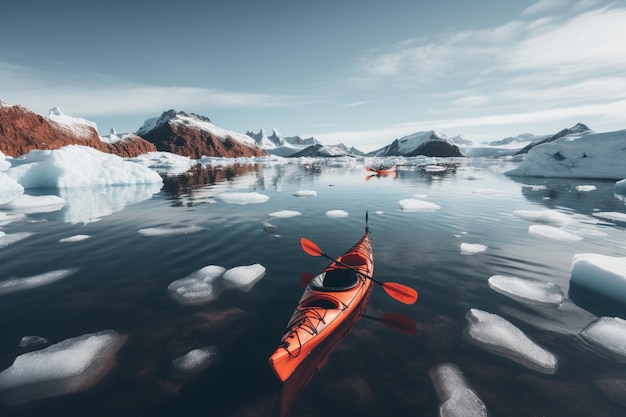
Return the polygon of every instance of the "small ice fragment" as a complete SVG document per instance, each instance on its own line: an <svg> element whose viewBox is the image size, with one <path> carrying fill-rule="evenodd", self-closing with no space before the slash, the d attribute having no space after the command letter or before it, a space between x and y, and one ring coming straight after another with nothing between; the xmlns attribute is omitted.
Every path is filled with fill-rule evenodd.
<svg viewBox="0 0 626 417"><path fill-rule="evenodd" d="M76 242L84 240L90 238L90 236L89 235L79 234L77 235L76 235L65 238L60 239L59 242L64 243L72 242Z"/></svg>
<svg viewBox="0 0 626 417"><path fill-rule="evenodd" d="M424 171L431 173L442 172L446 171L446 167L441 166L437 165L425 165L427 166L423 167Z"/></svg>
<svg viewBox="0 0 626 417"><path fill-rule="evenodd" d="M289 218L299 216L301 215L301 213L297 211L289 210L280 210L268 214L269 217L276 218Z"/></svg>
<svg viewBox="0 0 626 417"><path fill-rule="evenodd" d="M317 196L317 192L313 190L299 190L295 192L294 191L293 196L300 197L315 197Z"/></svg>
<svg viewBox="0 0 626 417"><path fill-rule="evenodd" d="M0 282L0 295L2 295L18 291L26 290L53 283L70 275L76 271L76 269L67 269L63 270L56 270L25 278L15 278L6 280Z"/></svg>
<svg viewBox="0 0 626 417"><path fill-rule="evenodd" d="M511 298L525 303L538 304L545 304L553 306L558 306L563 303L564 299L563 293L557 285L549 282L530 280L513 277L498 275L494 275L488 279L488 284L493 290Z"/></svg>
<svg viewBox="0 0 626 417"><path fill-rule="evenodd" d="M26 232L22 232L7 234L3 232L0 232L0 248L8 246L26 238L32 235L32 233Z"/></svg>
<svg viewBox="0 0 626 417"><path fill-rule="evenodd" d="M34 336L25 336L21 338L19 345L21 347L28 347L35 346L48 343L48 340L44 338L37 336L32 335Z"/></svg>
<svg viewBox="0 0 626 417"><path fill-rule="evenodd" d="M528 221L556 226L559 227L564 226L572 222L572 218L568 215L554 210L545 209L547 210L516 210L512 213L518 217Z"/></svg>
<svg viewBox="0 0 626 417"><path fill-rule="evenodd" d="M596 190L596 186L592 185L578 185L580 186L576 186L576 190L580 192L587 192L591 191Z"/></svg>
<svg viewBox="0 0 626 417"><path fill-rule="evenodd" d="M349 216L349 215L346 211L340 210L331 210L326 212L326 216L330 218L344 218Z"/></svg>
<svg viewBox="0 0 626 417"><path fill-rule="evenodd" d="M263 203L269 200L269 196L255 192L230 192L219 194L215 197L228 204L236 204L240 205L255 204Z"/></svg>
<svg viewBox="0 0 626 417"><path fill-rule="evenodd" d="M620 362L626 362L626 320L618 317L601 317L583 329L581 333L582 337L601 353L608 355L612 358Z"/></svg>
<svg viewBox="0 0 626 417"><path fill-rule="evenodd" d="M214 281L223 275L226 269L223 267L215 265L209 265L195 272L184 278L172 282L168 287L171 296L177 301L182 304L188 305L205 303L213 300L220 294L214 286Z"/></svg>
<svg viewBox="0 0 626 417"><path fill-rule="evenodd" d="M266 268L257 263L252 265L235 267L230 269L224 273L223 278L230 286L236 287L242 291L247 292L265 275Z"/></svg>
<svg viewBox="0 0 626 417"><path fill-rule="evenodd" d="M606 297L622 302L626 302L626 257L615 257L590 253L574 254L571 270L570 282L577 284Z"/></svg>
<svg viewBox="0 0 626 417"><path fill-rule="evenodd" d="M195 349L173 360L172 365L176 371L188 374L191 373L197 373L205 369L214 363L217 357L218 350L216 346L208 346L201 348Z"/></svg>
<svg viewBox="0 0 626 417"><path fill-rule="evenodd" d="M199 232L200 231L205 230L205 228L193 225L189 226L181 227L162 227L146 228L138 230L138 233L146 237L154 237L173 236L182 235Z"/></svg>
<svg viewBox="0 0 626 417"><path fill-rule="evenodd" d="M571 242L583 240L583 238L553 226L545 225L529 225L529 233L532 235L559 241L567 242Z"/></svg>
<svg viewBox="0 0 626 417"><path fill-rule="evenodd" d="M384 214L384 211L380 210L376 210L375 213L376 215L380 215Z"/></svg>
<svg viewBox="0 0 626 417"><path fill-rule="evenodd" d="M413 212L419 211L430 212L436 211L440 209L440 206L431 202L424 201L416 199L403 199L398 202L402 211Z"/></svg>
<svg viewBox="0 0 626 417"><path fill-rule="evenodd" d="M592 215L601 218L614 221L626 222L626 213L617 212L613 211L615 212L602 212L592 213Z"/></svg>
<svg viewBox="0 0 626 417"><path fill-rule="evenodd" d="M460 251L462 255L471 255L485 251L488 247L482 244L478 244L462 243L460 245Z"/></svg>
<svg viewBox="0 0 626 417"><path fill-rule="evenodd" d="M556 372L557 364L557 358L551 353L537 345L531 340L518 328L500 316L476 309L470 309L466 315L469 326L465 329L465 336L469 342L483 348L492 353L509 359L533 370L546 374L552 374Z"/></svg>
<svg viewBox="0 0 626 417"><path fill-rule="evenodd" d="M486 417L489 415L485 405L471 387L461 371L456 365L449 363L445 363L435 366L429 370L429 374L432 380L440 402L439 416L444 417L463 417L467 416L476 417Z"/></svg>

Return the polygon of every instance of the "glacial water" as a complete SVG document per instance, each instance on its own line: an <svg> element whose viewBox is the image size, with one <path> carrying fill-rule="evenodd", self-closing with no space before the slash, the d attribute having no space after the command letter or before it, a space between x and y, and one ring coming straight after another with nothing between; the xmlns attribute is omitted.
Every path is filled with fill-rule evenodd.
<svg viewBox="0 0 626 417"><path fill-rule="evenodd" d="M280 416L281 400L290 403L290 416L436 416L443 400L437 395L453 389L445 386L445 371L464 383L458 397L480 399L491 416L623 416L626 412L626 364L618 357L604 354L581 337L581 331L600 316L626 318L626 306L569 284L572 259L577 252L626 257L626 224L593 216L601 212L626 212L624 197L614 195L614 181L508 178L501 173L512 166L500 161L466 160L441 172L423 170L424 160L407 160L394 177L369 177L363 160L319 160L196 168L189 174L166 179L161 190L119 187L70 191L37 190L38 195L57 194L69 201L63 209L41 213L2 212L0 222L5 244L0 249L0 288L11 279L23 286L0 291L0 371L8 369L19 356L79 336L114 330L120 345L91 374L0 391L0 416ZM302 293L301 273L321 271L328 261L305 254L299 246L300 237L308 237L330 255L338 255L353 245L364 231L368 211L377 280L398 282L418 290L420 299L413 305L400 304L375 285L363 316L348 335L339 341L308 383L289 396L267 364ZM559 360L554 372L543 372L468 341L466 316L472 308L502 317ZM198 303L181 303L167 287L210 265L229 268L261 264L266 272L250 289L215 285L213 299ZM487 280L496 275L550 283L561 289L564 301L559 305L526 302L493 290ZM513 214L520 210L533 213L550 210L567 216L566 224L547 224L581 239L569 239L558 233L531 233L531 225L544 225ZM418 335L409 336L375 319L394 312L417 323ZM226 199L222 193L257 193L270 199ZM53 271L69 271L58 279L19 281ZM301 214L284 218L267 216L282 209ZM292 194L302 190L315 191L314 196L297 197ZM401 205L401 200L417 200L431 204ZM346 217L326 215L335 209L347 212ZM53 364L43 361L38 368L42 374ZM11 243L5 238L19 234L24 238Z"/></svg>

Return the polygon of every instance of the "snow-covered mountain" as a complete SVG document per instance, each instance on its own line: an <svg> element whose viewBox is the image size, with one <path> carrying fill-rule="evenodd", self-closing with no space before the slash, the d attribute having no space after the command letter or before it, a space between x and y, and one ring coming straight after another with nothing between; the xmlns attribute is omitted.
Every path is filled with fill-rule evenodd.
<svg viewBox="0 0 626 417"><path fill-rule="evenodd" d="M348 149L345 145L341 144L337 145L328 145L316 144L307 147L304 149L290 156L293 157L330 157L353 156L358 155L350 151L355 148ZM357 150L361 154L363 153Z"/></svg>
<svg viewBox="0 0 626 417"><path fill-rule="evenodd" d="M249 131L245 134L254 139L256 144L267 153L279 156L287 157L304 150L309 146L321 144L316 138L312 137L304 139L299 136L284 137L275 129L273 129L272 134L268 137L264 129L262 129L257 133Z"/></svg>
<svg viewBox="0 0 626 417"><path fill-rule="evenodd" d="M462 157L464 156L460 151L457 145L452 142L446 135L435 131L425 131L414 133L395 140L390 144L378 150L369 153L366 155L375 157L396 156L415 156L422 155L436 157Z"/></svg>
<svg viewBox="0 0 626 417"><path fill-rule="evenodd" d="M555 141L563 137L573 134L585 132L591 132L590 128L586 125L581 123L577 123L574 127L568 128L562 130L556 134L542 139L538 141L535 141L521 149L517 154L523 154L528 153L529 150L538 145Z"/></svg>

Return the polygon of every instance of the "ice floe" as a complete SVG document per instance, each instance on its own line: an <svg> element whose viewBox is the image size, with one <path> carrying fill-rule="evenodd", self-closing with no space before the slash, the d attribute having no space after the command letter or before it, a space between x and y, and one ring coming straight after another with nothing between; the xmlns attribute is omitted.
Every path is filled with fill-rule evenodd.
<svg viewBox="0 0 626 417"><path fill-rule="evenodd" d="M440 402L439 413L439 417L487 417L489 414L485 405L482 400L478 397L464 376L461 370L456 365L449 363L444 363L436 366L430 369L429 373Z"/></svg>
<svg viewBox="0 0 626 417"><path fill-rule="evenodd" d="M317 192L313 190L299 190L295 192L294 191L293 196L300 197L315 197L317 196Z"/></svg>
<svg viewBox="0 0 626 417"><path fill-rule="evenodd" d="M589 325L581 332L581 336L600 353L620 362L626 362L626 320L616 317L601 317Z"/></svg>
<svg viewBox="0 0 626 417"><path fill-rule="evenodd" d="M126 341L125 337L112 330L107 330L101 332L84 335L59 342L44 349L19 355L9 367L0 373L0 402L7 404L19 404L42 398L57 396L88 389L100 381L114 364L116 354Z"/></svg>
<svg viewBox="0 0 626 417"><path fill-rule="evenodd" d="M33 233L26 232L22 232L7 234L4 232L0 231L0 248L8 246L26 238L32 235Z"/></svg>
<svg viewBox="0 0 626 417"><path fill-rule="evenodd" d="M199 348L192 350L181 356L173 360L172 364L175 371L186 376L194 375L209 367L210 365L214 364L217 358L218 350L216 346L207 346L205 347Z"/></svg>
<svg viewBox="0 0 626 417"><path fill-rule="evenodd" d="M616 257L592 253L574 254L571 269L570 283L574 283L593 291L598 294L619 301L626 302L626 257Z"/></svg>
<svg viewBox="0 0 626 417"><path fill-rule="evenodd" d="M25 278L14 278L6 280L0 282L0 295L8 294L9 293L31 289L53 283L66 277L76 272L76 269L66 269L62 270L56 270Z"/></svg>
<svg viewBox="0 0 626 417"><path fill-rule="evenodd" d="M626 213L617 212L613 211L615 212L600 212L592 213L593 216L600 218L609 220L614 221L626 222Z"/></svg>
<svg viewBox="0 0 626 417"><path fill-rule="evenodd" d="M344 218L350 216L348 215L350 214L343 210L330 210L326 212L326 216L329 218Z"/></svg>
<svg viewBox="0 0 626 417"><path fill-rule="evenodd" d="M257 263L252 265L235 267L230 269L224 273L223 278L228 284L229 286L233 286L247 293L265 274L266 268Z"/></svg>
<svg viewBox="0 0 626 417"><path fill-rule="evenodd" d="M78 234L69 237L60 239L59 242L64 243L76 242L88 239L91 237L88 235L82 234Z"/></svg>
<svg viewBox="0 0 626 417"><path fill-rule="evenodd" d="M596 190L598 188L594 185L579 185L575 187L577 191L582 192L587 192Z"/></svg>
<svg viewBox="0 0 626 417"><path fill-rule="evenodd" d="M428 212L438 211L441 207L439 205L429 202L417 199L403 199L398 202L402 211L413 212L421 211Z"/></svg>
<svg viewBox="0 0 626 417"><path fill-rule="evenodd" d="M17 211L28 214L37 213L44 213L57 211L62 209L67 204L66 200L60 197L53 195L33 196L25 194L24 193L10 202L1 206L2 209Z"/></svg>
<svg viewBox="0 0 626 417"><path fill-rule="evenodd" d="M544 209L546 210L515 210L512 214L522 219L533 222L546 224L559 227L567 225L573 221L572 217L568 215L555 210Z"/></svg>
<svg viewBox="0 0 626 417"><path fill-rule="evenodd" d="M559 286L549 282L525 279L514 277L498 275L494 275L488 279L488 283L491 288L497 292L521 302L533 304L542 304L552 306L558 306L564 302L564 296Z"/></svg>
<svg viewBox="0 0 626 417"><path fill-rule="evenodd" d="M472 255L477 253L484 252L488 247L485 245L481 244L461 243L460 246L460 253L463 255Z"/></svg>
<svg viewBox="0 0 626 417"><path fill-rule="evenodd" d="M274 218L289 218L299 216L303 213L300 212L291 210L279 210L268 214L269 217Z"/></svg>
<svg viewBox="0 0 626 417"><path fill-rule="evenodd" d="M583 238L566 231L553 226L547 225L530 225L529 228L529 233L532 235L553 240L567 242L573 242L582 240Z"/></svg>
<svg viewBox="0 0 626 417"><path fill-rule="evenodd" d="M518 328L500 316L477 309L470 309L466 315L468 326L465 330L464 335L469 342L499 356L505 357L526 367L545 374L552 374L556 372L558 360L553 354L539 346L531 340Z"/></svg>
<svg viewBox="0 0 626 417"><path fill-rule="evenodd" d="M158 227L138 229L138 233L146 237L156 237L173 236L184 235L199 232L207 229L206 228L194 225L189 226L171 227Z"/></svg>
<svg viewBox="0 0 626 417"><path fill-rule="evenodd" d="M216 198L226 203L231 204L245 205L250 204L257 204L266 202L269 200L269 196L255 192L227 192L225 193L221 193L216 196Z"/></svg>

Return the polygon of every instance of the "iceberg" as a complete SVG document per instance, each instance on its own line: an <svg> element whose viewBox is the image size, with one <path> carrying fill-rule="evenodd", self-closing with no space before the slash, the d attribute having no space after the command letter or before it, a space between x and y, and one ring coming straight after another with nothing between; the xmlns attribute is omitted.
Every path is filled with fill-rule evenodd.
<svg viewBox="0 0 626 417"><path fill-rule="evenodd" d="M289 218L299 216L301 215L301 213L297 211L287 210L280 210L267 214L271 218ZM271 225L271 227L276 227L272 225Z"/></svg>
<svg viewBox="0 0 626 417"><path fill-rule="evenodd" d="M330 210L325 213L328 218L344 218L350 216L348 215L350 214L343 210Z"/></svg>
<svg viewBox="0 0 626 417"><path fill-rule="evenodd" d="M7 175L0 169L0 205L8 203L12 201L24 193L24 188L18 183ZM2 160L0 158L0 163Z"/></svg>
<svg viewBox="0 0 626 417"><path fill-rule="evenodd" d="M541 373L548 374L555 374L557 367L557 359L553 354L534 343L518 328L500 316L473 308L465 315L469 326L465 329L464 336L469 342L490 352L508 359Z"/></svg>
<svg viewBox="0 0 626 417"><path fill-rule="evenodd" d="M236 204L240 205L255 204L263 203L269 200L269 196L255 192L229 192L225 193L220 193L215 197L228 204Z"/></svg>
<svg viewBox="0 0 626 417"><path fill-rule="evenodd" d="M620 362L626 362L626 320L616 317L601 317L582 330L581 335L587 342L599 352L610 357L610 358Z"/></svg>
<svg viewBox="0 0 626 417"><path fill-rule="evenodd" d="M413 212L419 211L423 211L430 212L439 210L441 208L439 205L429 202L416 199L403 199L398 202L402 211Z"/></svg>
<svg viewBox="0 0 626 417"><path fill-rule="evenodd" d="M626 257L615 257L591 253L574 254L571 270L570 283L577 284L605 297L622 302L626 302Z"/></svg>
<svg viewBox="0 0 626 417"><path fill-rule="evenodd" d="M300 197L315 197L317 196L317 192L313 190L299 190L295 192L294 191L293 196Z"/></svg>
<svg viewBox="0 0 626 417"><path fill-rule="evenodd" d="M538 281L499 275L493 275L488 280L489 286L495 291L518 301L531 304L542 304L557 307L562 304L564 300L564 296L559 286L549 282Z"/></svg>
<svg viewBox="0 0 626 417"><path fill-rule="evenodd" d="M114 365L116 352L122 347L126 340L126 336L121 336L113 330L107 330L101 332L89 334L65 340L41 350L31 352L20 355L15 359L12 365L0 373L0 403L9 404L19 404L39 399L67 394L88 389L97 384Z"/></svg>
<svg viewBox="0 0 626 417"><path fill-rule="evenodd" d="M215 286L215 281L223 275L226 270L223 266L209 265L186 277L172 282L168 287L169 292L175 300L182 304L202 304L213 300L219 296L219 288Z"/></svg>
<svg viewBox="0 0 626 417"><path fill-rule="evenodd" d="M252 265L235 267L230 269L224 273L223 277L229 286L235 287L245 292L250 291L255 284L265 275L266 268L257 263Z"/></svg>
<svg viewBox="0 0 626 417"><path fill-rule="evenodd" d="M485 251L488 247L486 245L480 244L461 243L460 246L460 253L463 255L471 255Z"/></svg>
<svg viewBox="0 0 626 417"><path fill-rule="evenodd" d="M476 417L488 417L489 414L485 405L474 391L465 378L461 370L456 365L449 363L446 363L435 366L429 370L429 374L432 380L440 402L439 417L463 417L467 416Z"/></svg>

